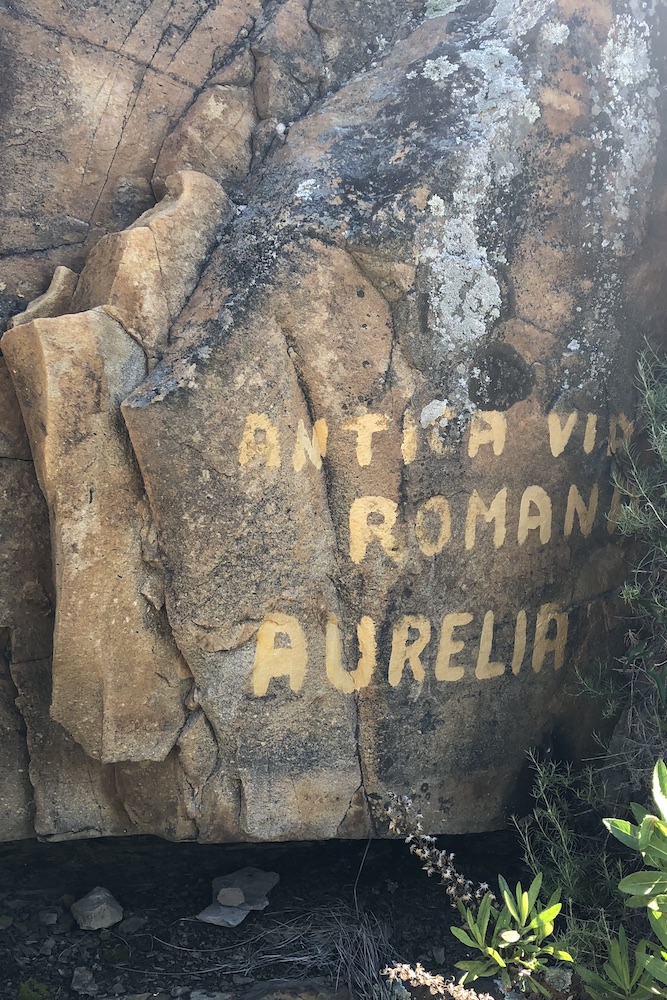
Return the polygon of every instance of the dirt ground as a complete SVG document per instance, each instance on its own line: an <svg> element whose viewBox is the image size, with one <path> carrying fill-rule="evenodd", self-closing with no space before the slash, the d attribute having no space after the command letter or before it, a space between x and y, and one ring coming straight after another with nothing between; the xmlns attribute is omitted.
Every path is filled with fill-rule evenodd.
<svg viewBox="0 0 667 1000"><path fill-rule="evenodd" d="M431 971L454 973L453 964L465 955L448 928L454 914L439 883L425 875L402 842L338 842L266 845L216 845L174 844L145 837L52 843L23 842L0 845L0 1000L60 1000L151 997L205 1000L204 993L218 1000L254 1000L301 980L300 996L330 995L338 990L377 996L377 969L392 961L420 962ZM252 913L234 930L206 924L193 918L211 901L211 879L250 865L281 875L266 910ZM499 871L511 881L522 875L515 838L509 832L489 835L447 838L447 845L468 877L493 884ZM128 924L93 932L80 930L69 913L69 905L97 885L107 887L121 904Z"/></svg>

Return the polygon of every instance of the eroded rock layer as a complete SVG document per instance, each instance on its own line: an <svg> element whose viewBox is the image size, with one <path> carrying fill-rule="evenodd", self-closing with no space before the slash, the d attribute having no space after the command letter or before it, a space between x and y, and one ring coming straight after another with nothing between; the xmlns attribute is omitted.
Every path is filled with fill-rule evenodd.
<svg viewBox="0 0 667 1000"><path fill-rule="evenodd" d="M626 569L615 529L614 452L632 432L634 362L644 338L660 338L665 317L665 168L658 15L624 2L370 3L212 5L174 47L165 32L145 63L155 12L148 4L124 35L114 20L101 47L118 74L100 123L113 132L124 79L133 94L110 167L86 166L80 203L90 214L76 254L50 249L38 267L60 265L48 291L13 319L3 341L1 430L9 503L2 548L0 709L5 720L0 799L12 813L0 835L56 838L139 832L206 841L363 837L387 832L383 806L390 792L413 794L433 833L498 829L515 799L528 746L547 744L574 756L585 749L595 714L570 696L575 669L611 656L619 638L614 596ZM23 45L39 46L40 32L61 33L70 81L79 73L94 27L84 16L72 34L47 2L20 16ZM142 215L114 224L123 167ZM148 79L166 88L169 124L156 125ZM65 212L72 191L65 179L42 214ZM187 46L198 31L211 62L206 72ZM89 162L105 160L93 139Z"/></svg>

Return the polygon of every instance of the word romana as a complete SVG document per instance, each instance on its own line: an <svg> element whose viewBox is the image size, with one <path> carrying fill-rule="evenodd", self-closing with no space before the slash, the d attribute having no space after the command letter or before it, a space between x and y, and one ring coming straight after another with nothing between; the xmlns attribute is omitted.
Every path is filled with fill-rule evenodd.
<svg viewBox="0 0 667 1000"><path fill-rule="evenodd" d="M394 534L399 508L394 500L380 496L365 496L354 499L349 511L349 557L357 566L364 560L372 543L377 543L391 559L400 564L404 555ZM468 499L462 534L466 551L474 548L484 524L492 525L493 546L498 550L509 540L508 519L512 512L508 511L509 490L503 487L488 502L474 489ZM412 528L422 555L429 557L437 556L452 539L452 519L449 499L436 494L418 506ZM529 485L519 498L514 539L520 547L534 531L541 545L546 545L554 535L554 512L551 498L541 486ZM563 519L558 528L566 540L574 533L576 524L584 539L592 533L599 506L599 488L596 482L584 497L574 483L569 488ZM612 533L615 529L620 494L615 490L606 516L607 532Z"/></svg>

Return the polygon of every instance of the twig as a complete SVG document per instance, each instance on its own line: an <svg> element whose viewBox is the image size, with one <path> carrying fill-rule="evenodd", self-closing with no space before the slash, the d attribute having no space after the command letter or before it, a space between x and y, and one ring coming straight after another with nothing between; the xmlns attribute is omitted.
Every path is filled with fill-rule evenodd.
<svg viewBox="0 0 667 1000"><path fill-rule="evenodd" d="M371 843L371 838L369 838L366 845L353 887L353 895L356 913L359 913L357 893L357 888L364 865Z"/></svg>

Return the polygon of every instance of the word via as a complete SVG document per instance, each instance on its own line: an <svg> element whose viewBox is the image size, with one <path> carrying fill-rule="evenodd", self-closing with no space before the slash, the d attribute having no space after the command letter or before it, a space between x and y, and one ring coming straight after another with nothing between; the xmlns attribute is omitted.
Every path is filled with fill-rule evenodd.
<svg viewBox="0 0 667 1000"><path fill-rule="evenodd" d="M264 466L273 470L281 467L285 445L278 427L266 413L250 413L246 417L238 452L239 464L244 467ZM592 452L598 439L599 419L596 413L580 414L577 410L562 415L553 410L544 418L551 456L558 457L576 439L586 455ZM490 448L495 457L503 455L508 433L506 413L499 411L475 411L471 418L468 431L467 452L470 458L476 457L482 448ZM293 469L299 473L309 463L319 470L327 453L330 431L325 419L317 419L309 433L303 421L299 419L294 439L287 448ZM392 429L392 420L383 413L367 413L341 424L338 430L349 437L350 447L354 447L357 462L360 467L369 466L373 459L374 437ZM401 453L404 464L409 464L417 458L420 427L408 409L404 414L401 430ZM611 418L605 430L610 454L617 450L621 441L632 434L633 426L624 413L619 413ZM436 455L446 454L437 425L422 429L429 449ZM447 406L442 414L445 422L455 418L456 414Z"/></svg>
<svg viewBox="0 0 667 1000"><path fill-rule="evenodd" d="M394 534L399 506L392 499L380 496L364 496L354 500L349 511L349 554L353 563L358 564L365 558L370 545L376 542L395 562L400 563L403 557ZM503 488L487 503L475 489L468 499L464 529L464 543L467 550L474 548L483 525L492 525L494 548L500 548L506 543L507 535L508 488ZM432 557L440 553L452 538L452 521L449 500L443 496L437 495L429 498L418 507L414 523L414 530L419 548L424 556ZM552 539L553 523L553 507L551 499L544 489L537 485L530 485L523 491L518 506L518 523L515 540L521 547L534 531L542 546ZM570 538L576 525L583 538L591 535L598 510L599 494L598 484L594 484L586 497L575 484L569 487L562 527L563 538ZM607 518L607 529L610 534L615 530L620 495L615 491Z"/></svg>
<svg viewBox="0 0 667 1000"><path fill-rule="evenodd" d="M253 694L259 698L267 695L272 678L287 676L292 692L301 691L309 665L306 633L296 617L277 612L266 617L258 630L252 680ZM326 627L324 667L327 679L336 690L349 695L369 685L378 668L376 625L369 616L362 617L356 629L359 654L357 666L352 670L345 670L342 638L338 620L330 615ZM391 687L398 687L407 671L418 683L424 681L426 673L422 657L429 644L435 643L434 630L430 621L423 615L405 615L393 626L391 651L386 677ZM513 651L510 663L492 660L495 621L493 611L487 611L483 618L474 656L474 675L477 680L488 680L504 675L509 667L515 677L522 670L528 647L528 614L522 609L515 619ZM551 604L543 604L535 616L530 662L533 672L540 673L548 659L557 671L564 665L568 630L568 613ZM466 645L464 629L474 623L474 615L468 612L447 613L440 623L434 669L435 681L460 682L470 671L459 658Z"/></svg>

